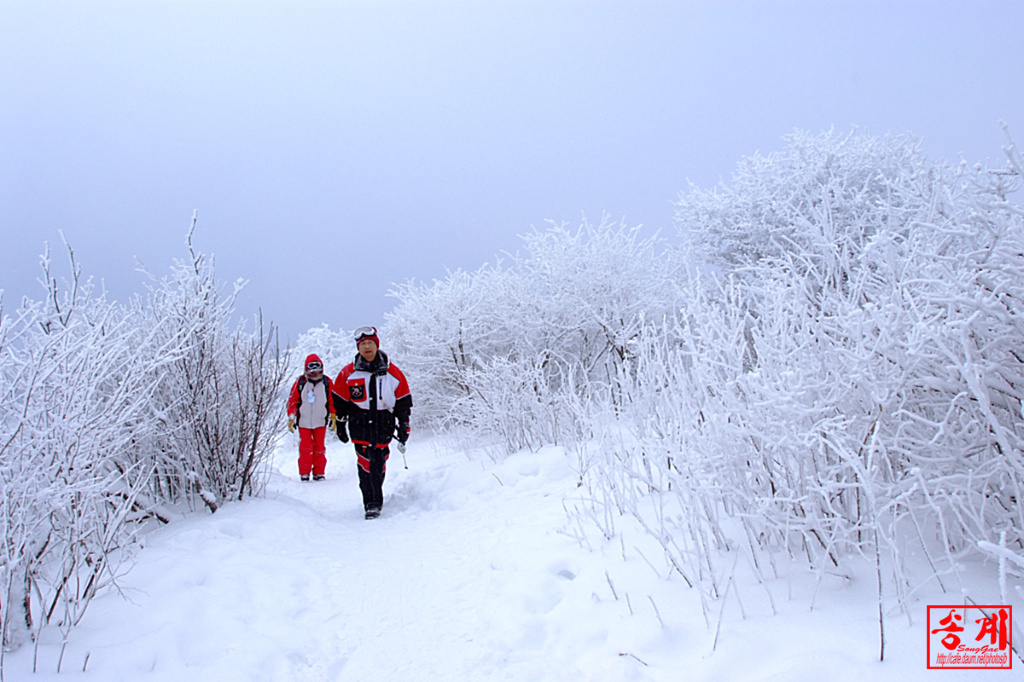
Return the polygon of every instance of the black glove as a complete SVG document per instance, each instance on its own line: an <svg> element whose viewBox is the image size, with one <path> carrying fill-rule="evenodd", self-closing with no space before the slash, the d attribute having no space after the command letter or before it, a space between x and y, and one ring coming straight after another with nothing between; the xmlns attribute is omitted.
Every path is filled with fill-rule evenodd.
<svg viewBox="0 0 1024 682"><path fill-rule="evenodd" d="M410 427L408 422L399 422L396 428L396 438L400 443L405 444L408 440L410 431Z"/></svg>
<svg viewBox="0 0 1024 682"><path fill-rule="evenodd" d="M336 422L336 431L339 439L344 443L348 443L349 439L346 428L347 420L346 418L338 418Z"/></svg>

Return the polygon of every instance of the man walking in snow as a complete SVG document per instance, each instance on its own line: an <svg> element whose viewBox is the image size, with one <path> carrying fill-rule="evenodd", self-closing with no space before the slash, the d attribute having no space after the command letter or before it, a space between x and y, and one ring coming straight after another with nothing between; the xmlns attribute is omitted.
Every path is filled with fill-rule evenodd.
<svg viewBox="0 0 1024 682"><path fill-rule="evenodd" d="M403 452L410 432L409 422L412 403L411 393L405 376L380 348L376 327L366 326L355 330L354 337L358 351L353 362L342 369L333 383L333 402L338 416L337 433L342 442L348 442L350 434L357 456L359 484L363 499L366 519L378 518L383 504L382 489L392 437L397 437L399 450Z"/></svg>
<svg viewBox="0 0 1024 682"><path fill-rule="evenodd" d="M311 354L306 357L304 373L293 384L289 397L287 410L289 418L288 429L293 432L297 424L299 431L299 450L298 467L301 480L309 481L311 473L314 481L324 480L326 464L325 432L328 427L335 428L336 415L332 397L332 385L330 379L324 375L322 360L315 354Z"/></svg>

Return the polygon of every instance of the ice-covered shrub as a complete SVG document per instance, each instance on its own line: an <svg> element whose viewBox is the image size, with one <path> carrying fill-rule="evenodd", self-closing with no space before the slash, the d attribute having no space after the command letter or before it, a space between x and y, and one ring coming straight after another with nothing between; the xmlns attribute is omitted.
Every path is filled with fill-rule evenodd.
<svg viewBox="0 0 1024 682"><path fill-rule="evenodd" d="M152 378L150 395L161 429L146 440L139 439L136 449L139 459L151 461L155 467L153 495L171 501L191 500L194 492L214 511L221 500L237 499L260 491L264 483L262 466L272 453L275 439L284 424L279 402L289 357L279 348L275 325L265 326L259 317L252 332L233 319L235 299L244 283L237 281L229 294L216 278L213 259L192 249L191 230L188 239L189 258L175 261L170 275L151 284L148 298L135 300L135 310L145 329L157 328L159 346L176 345L181 349L159 375ZM154 325L157 319L168 319L167 325Z"/></svg>
<svg viewBox="0 0 1024 682"><path fill-rule="evenodd" d="M135 342L152 340L136 334L133 318L93 289L92 281L83 281L70 248L72 278L63 285L51 274L48 253L42 261L47 295L41 302L28 301L11 317L0 314L0 522L5 540L0 558L0 622L4 647L22 643L47 623L57 623L65 636L81 617L95 593L115 579L140 510L136 500L151 471L146 463L132 462L124 454L152 426L147 377L157 374L165 360L141 350Z"/></svg>
<svg viewBox="0 0 1024 682"><path fill-rule="evenodd" d="M176 264L170 276L152 289L150 298L125 307L111 302L82 276L69 246L71 277L60 282L51 272L48 252L43 259L45 295L41 301L26 300L12 316L0 309L0 524L4 539L0 556L0 634L3 650L26 643L48 624L58 627L65 638L81 618L94 595L117 578L140 523L152 518L167 522L166 505L192 501L194 492L213 510L223 501L261 491L264 467L281 426L280 387L287 357L279 352L273 327L247 331L231 322L231 297L221 297L211 263L190 248L190 259Z"/></svg>
<svg viewBox="0 0 1024 682"><path fill-rule="evenodd" d="M392 292L400 301L387 318L387 328L417 394L417 417L432 426L499 435L509 450L575 440L587 432L585 405L598 396L605 401L616 395L616 377L648 319L662 320L677 304L672 264L659 237L642 238L639 230L605 219L598 226L585 222L574 232L559 224L523 237L526 251L509 265L486 266L473 273L458 271L431 285L408 283Z"/></svg>
<svg viewBox="0 0 1024 682"><path fill-rule="evenodd" d="M743 546L752 565L763 569L779 551L817 567L841 564L850 554L864 554L887 566L900 603L922 581L937 579L950 587L957 557L980 551L1022 555L1024 523L1020 508L1024 389L1020 349L1024 344L1019 302L1024 296L1024 222L1021 209L1006 198L1020 186L1021 158L1011 146L1009 168L993 170L926 162L911 139L794 135L780 154L744 161L730 187L692 192L680 201L679 228L693 239L691 256L714 272L689 282L677 333L637 346L637 369L619 380L637 411L618 412L635 437L591 468L590 487L613 490L609 503L638 516L662 542L672 564L716 594L713 565L717 553ZM930 575L909 575L897 540L911 538L932 563Z"/></svg>

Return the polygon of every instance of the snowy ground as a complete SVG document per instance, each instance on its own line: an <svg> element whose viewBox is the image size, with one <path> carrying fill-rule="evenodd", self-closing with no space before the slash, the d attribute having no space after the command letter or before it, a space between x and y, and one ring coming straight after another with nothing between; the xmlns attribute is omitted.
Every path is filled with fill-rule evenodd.
<svg viewBox="0 0 1024 682"><path fill-rule="evenodd" d="M39 674L32 675L33 646L7 655L5 680L243 681L452 680L831 680L1020 680L1020 661L1013 671L926 670L924 603L946 603L949 599L923 594L919 614L888 616L886 660L878 663L877 599L870 571L844 578L825 576L809 609L816 581L812 575L761 585L738 579L725 602L710 603L708 625L698 595L661 566L657 555L623 522L625 538L606 542L593 532L588 550L577 540L563 508L578 492L573 460L557 448L516 455L498 465L443 448L441 440L425 439L411 443L406 471L397 452L390 460L383 517L364 521L351 447L330 443L327 482L302 484L296 476L294 440L284 438L266 498L229 504L216 513L190 516L150 534L130 573L121 581L125 597L110 593L97 598L73 636L58 677L59 635L50 631L38 652ZM770 594L779 615L771 616Z"/></svg>

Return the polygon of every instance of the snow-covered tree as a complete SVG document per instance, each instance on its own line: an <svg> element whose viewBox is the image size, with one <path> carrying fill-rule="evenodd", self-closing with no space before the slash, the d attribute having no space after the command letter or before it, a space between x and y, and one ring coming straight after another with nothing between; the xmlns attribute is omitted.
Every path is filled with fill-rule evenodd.
<svg viewBox="0 0 1024 682"><path fill-rule="evenodd" d="M259 318L253 332L233 322L234 302L244 282L236 282L231 293L225 294L215 275L213 259L193 249L190 230L187 243L190 258L173 263L170 276L157 281L146 300L136 300L135 307L147 330L155 319L170 319L158 333L162 345L180 345L181 350L159 377L153 376L151 397L161 428L151 439L137 443L138 458L153 460L156 467L154 496L176 502L196 493L214 511L222 500L239 499L262 489L261 466L273 451L274 439L283 426L283 414L278 405L289 357L279 349L274 326L265 327Z"/></svg>
<svg viewBox="0 0 1024 682"><path fill-rule="evenodd" d="M480 396L471 375L481 370L490 358L508 356L513 345L508 311L517 294L517 285L513 273L499 263L494 266L485 266L474 272L456 271L430 285L409 282L398 286L391 294L401 302L386 316L385 327L395 358L401 358L401 364L414 389L416 423L433 428L458 425L471 416L454 408L453 402Z"/></svg>
<svg viewBox="0 0 1024 682"><path fill-rule="evenodd" d="M116 577L139 510L136 500L150 473L145 464L129 462L124 453L151 427L147 377L159 373L164 360L140 351L136 341L151 342L152 338L135 335L134 320L83 280L70 248L71 279L63 286L51 272L48 253L42 260L47 296L40 302L27 301L14 317L0 316L0 523L5 533L0 559L0 619L4 646L17 645L47 623L57 623L65 636L81 617L93 596Z"/></svg>
<svg viewBox="0 0 1024 682"><path fill-rule="evenodd" d="M691 238L693 259L714 268L689 282L677 332L637 346L637 370L620 380L637 412L621 414L631 438L608 432L614 442L594 464L587 486L616 509L632 511L662 543L670 563L690 580L720 595L714 558L741 545L756 570L767 570L775 553L804 557L819 570L862 552L888 567L900 603L918 580L955 581L956 558L964 554L1022 555L1024 522L1018 502L1022 484L1023 344L1019 302L1024 294L1024 212L1007 199L1021 185L1021 156L1011 144L1009 167L994 170L927 162L912 139L792 135L784 152L743 162L732 186L692 193L680 200L679 230ZM901 541L911 538L930 560L935 574L912 577L906 572Z"/></svg>
<svg viewBox="0 0 1024 682"><path fill-rule="evenodd" d="M486 266L473 273L458 271L431 285L406 283L392 293L400 302L387 319L387 327L417 392L417 415L431 425L468 428L470 432L500 437L510 450L578 439L586 430L583 406L598 392L605 397L618 395L614 384L619 366L627 362L647 320L662 320L677 305L672 263L659 236L641 238L640 229L613 223L606 216L598 226L584 221L575 232L561 224L524 236L525 252L510 265Z"/></svg>
<svg viewBox="0 0 1024 682"><path fill-rule="evenodd" d="M4 538L0 556L0 634L3 650L29 642L46 624L56 624L66 638L99 590L116 580L141 522L151 519L168 520L164 504L190 501L194 491L213 509L224 500L261 492L266 462L281 428L280 391L287 357L278 350L273 327L250 332L230 322L230 297L221 297L211 263L190 249L190 261L176 263L171 276L152 289L150 299L125 307L109 302L82 274L69 246L70 277L65 281L53 276L48 252L43 259L45 297L40 301L26 300L13 316L0 313L0 523Z"/></svg>

